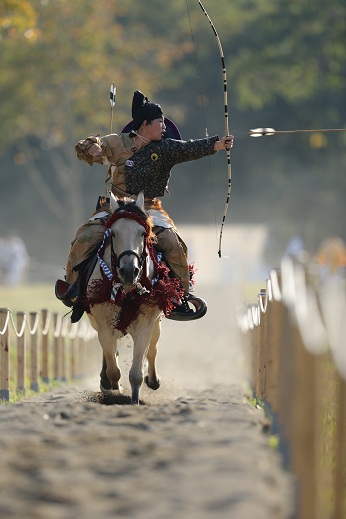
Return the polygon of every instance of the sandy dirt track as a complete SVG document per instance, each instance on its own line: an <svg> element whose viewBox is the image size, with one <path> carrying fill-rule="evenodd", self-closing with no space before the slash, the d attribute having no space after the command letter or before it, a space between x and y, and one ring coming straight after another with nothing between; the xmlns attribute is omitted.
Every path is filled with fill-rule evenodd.
<svg viewBox="0 0 346 519"><path fill-rule="evenodd" d="M145 405L102 405L96 377L82 385L56 389L39 397L0 407L0 515L2 519L24 517L28 519L116 518L165 519L177 518L286 519L290 518L291 480L281 468L279 454L268 446L268 438L263 432L263 413L248 403L245 398L247 376L245 352L240 342L228 289L220 287L218 296L206 286L197 294L207 298L209 306L207 316L196 322L180 323L164 320L157 365L163 386L155 393L144 387L141 396ZM122 370L126 396L129 392L127 379L131 348L125 337L119 359Z"/></svg>

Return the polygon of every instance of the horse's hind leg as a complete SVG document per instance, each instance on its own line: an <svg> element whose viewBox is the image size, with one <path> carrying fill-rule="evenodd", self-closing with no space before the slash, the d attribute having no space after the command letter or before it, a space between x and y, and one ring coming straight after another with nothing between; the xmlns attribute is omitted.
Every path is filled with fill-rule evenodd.
<svg viewBox="0 0 346 519"><path fill-rule="evenodd" d="M156 360L158 349L158 343L161 331L161 316L155 322L151 339L149 347L147 354L148 364L148 374L145 378L145 382L150 389L157 390L160 386L160 380L157 373L156 366Z"/></svg>

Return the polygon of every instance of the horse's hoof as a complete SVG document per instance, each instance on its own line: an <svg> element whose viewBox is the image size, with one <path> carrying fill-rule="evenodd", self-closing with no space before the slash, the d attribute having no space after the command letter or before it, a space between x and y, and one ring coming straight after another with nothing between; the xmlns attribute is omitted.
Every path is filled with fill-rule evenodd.
<svg viewBox="0 0 346 519"><path fill-rule="evenodd" d="M132 393L131 402L132 405L139 405L139 392L138 390L134 390Z"/></svg>
<svg viewBox="0 0 346 519"><path fill-rule="evenodd" d="M145 376L144 380L148 387L153 390L157 390L160 386L160 379L157 379L155 383L150 384L148 375L146 376Z"/></svg>
<svg viewBox="0 0 346 519"><path fill-rule="evenodd" d="M105 394L110 393L113 391L115 391L119 393L122 393L123 389L121 385L120 384L117 388L113 388L112 389L111 384L109 388L107 383L107 387L104 387L101 381L100 386L100 391Z"/></svg>
<svg viewBox="0 0 346 519"><path fill-rule="evenodd" d="M107 392L111 390L112 389L110 381L109 382L108 378L106 379L101 379L100 382L100 388L101 392Z"/></svg>

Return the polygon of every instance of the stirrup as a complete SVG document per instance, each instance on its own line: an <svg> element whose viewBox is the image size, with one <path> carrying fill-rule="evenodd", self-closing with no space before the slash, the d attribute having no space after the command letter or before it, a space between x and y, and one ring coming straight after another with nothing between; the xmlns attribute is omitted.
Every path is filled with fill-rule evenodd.
<svg viewBox="0 0 346 519"><path fill-rule="evenodd" d="M55 294L57 298L63 302L66 306L71 307L77 303L78 297L80 294L79 287L77 282L72 285L60 279L56 281L55 288Z"/></svg>
<svg viewBox="0 0 346 519"><path fill-rule="evenodd" d="M206 314L207 310L207 306L206 301L191 294L186 294L182 299L181 304L176 306L165 318L178 321L189 321L196 320L202 318ZM194 310L188 305L191 304L194 308Z"/></svg>

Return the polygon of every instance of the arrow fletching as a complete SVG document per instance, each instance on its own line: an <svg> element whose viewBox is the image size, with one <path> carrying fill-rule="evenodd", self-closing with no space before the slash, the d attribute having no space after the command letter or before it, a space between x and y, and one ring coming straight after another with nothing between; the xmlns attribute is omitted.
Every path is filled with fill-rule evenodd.
<svg viewBox="0 0 346 519"><path fill-rule="evenodd" d="M110 103L111 107L114 107L116 100L116 88L113 82L110 88Z"/></svg>
<svg viewBox="0 0 346 519"><path fill-rule="evenodd" d="M252 138L253 137L270 136L275 134L277 132L272 128L255 128L257 129L252 129L248 132Z"/></svg>

